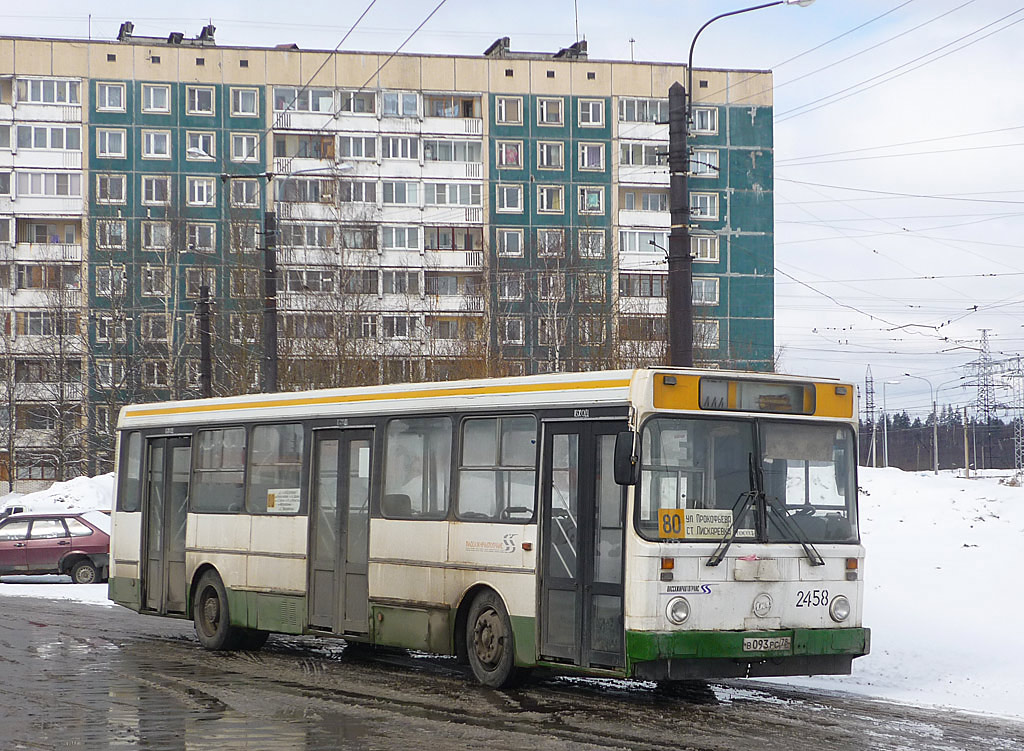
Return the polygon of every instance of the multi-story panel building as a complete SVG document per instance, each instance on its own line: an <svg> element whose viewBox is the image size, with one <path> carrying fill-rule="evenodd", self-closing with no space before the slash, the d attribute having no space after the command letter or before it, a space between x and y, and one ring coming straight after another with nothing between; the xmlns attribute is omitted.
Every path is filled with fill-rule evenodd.
<svg viewBox="0 0 1024 751"><path fill-rule="evenodd" d="M667 91L686 76L682 65L590 60L583 42L554 54L514 53L503 38L479 57L326 52L216 46L212 26L194 37L136 38L127 22L115 42L0 38L0 309L5 323L0 374L0 474L23 485L110 466L112 420L126 401L198 396L200 370L196 310L202 294L210 295L214 391L234 393L260 388L264 311L264 211L275 215L279 387L283 388L648 364L665 360L666 252L669 232ZM773 357L773 260L771 75L763 71L695 70L690 177L697 359L712 366L770 369Z"/></svg>

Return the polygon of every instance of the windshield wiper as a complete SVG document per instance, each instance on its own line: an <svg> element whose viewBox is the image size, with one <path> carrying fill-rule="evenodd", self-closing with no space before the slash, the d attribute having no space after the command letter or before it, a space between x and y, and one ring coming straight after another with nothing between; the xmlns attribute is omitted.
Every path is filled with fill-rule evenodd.
<svg viewBox="0 0 1024 751"><path fill-rule="evenodd" d="M729 528L713 554L707 561L706 566L715 566L719 565L736 537L738 530L738 521L758 497L763 497L762 482L754 461L752 452L748 456L748 466L750 490L740 493L732 509L732 520Z"/></svg>
<svg viewBox="0 0 1024 751"><path fill-rule="evenodd" d="M775 511L777 523L784 533L796 539L802 547L807 557L813 566L823 566L826 562L798 525L792 522L789 512L776 496L766 497L762 494L770 509Z"/></svg>

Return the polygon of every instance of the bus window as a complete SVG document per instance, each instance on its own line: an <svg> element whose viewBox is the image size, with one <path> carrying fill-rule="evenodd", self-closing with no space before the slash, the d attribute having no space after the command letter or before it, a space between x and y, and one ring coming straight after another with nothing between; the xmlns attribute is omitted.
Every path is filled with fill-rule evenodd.
<svg viewBox="0 0 1024 751"><path fill-rule="evenodd" d="M141 475L142 466L141 433L132 431L127 438L127 443L123 450L124 456L122 460L121 475L117 505L118 511L133 512L140 510Z"/></svg>
<svg viewBox="0 0 1024 751"><path fill-rule="evenodd" d="M464 520L511 521L528 521L533 517L537 432L536 419L531 416L466 420L463 426L457 517Z"/></svg>
<svg viewBox="0 0 1024 751"><path fill-rule="evenodd" d="M246 436L244 427L223 429L203 430L197 432L197 454L192 483L191 511L222 513L237 513L243 510Z"/></svg>
<svg viewBox="0 0 1024 751"><path fill-rule="evenodd" d="M381 507L384 518L405 519L442 519L446 517L450 484L452 437L452 420L446 417L430 417L391 420L388 424L385 448L385 484Z"/></svg>
<svg viewBox="0 0 1024 751"><path fill-rule="evenodd" d="M302 423L274 425L263 425L253 428L250 442L248 488L246 508L252 513L298 514L301 509L301 474L303 455L304 435Z"/></svg>

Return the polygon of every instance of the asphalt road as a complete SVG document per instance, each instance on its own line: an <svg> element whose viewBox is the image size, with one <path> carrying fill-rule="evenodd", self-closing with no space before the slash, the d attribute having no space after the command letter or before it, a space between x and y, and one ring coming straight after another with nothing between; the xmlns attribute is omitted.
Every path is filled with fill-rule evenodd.
<svg viewBox="0 0 1024 751"><path fill-rule="evenodd" d="M936 712L834 695L824 695L741 681L695 685L681 696L667 696L651 685L614 681L548 679L509 692L476 686L455 660L403 653L375 653L345 647L342 641L274 636L259 653L208 653L197 645L189 622L139 616L123 609L28 598L0 597L0 749L175 749L194 751L361 749L672 749L790 751L801 749L857 750L896 749L1024 751L1024 723L1009 723L946 711Z"/></svg>

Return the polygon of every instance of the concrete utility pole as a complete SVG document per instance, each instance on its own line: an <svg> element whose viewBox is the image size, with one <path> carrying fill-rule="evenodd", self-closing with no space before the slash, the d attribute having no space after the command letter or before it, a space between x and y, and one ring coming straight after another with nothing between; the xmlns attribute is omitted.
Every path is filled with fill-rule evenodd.
<svg viewBox="0 0 1024 751"><path fill-rule="evenodd" d="M264 393L277 392L278 373L277 348L277 285L276 262L276 212L266 211L264 215L264 287L265 293L263 317L263 363L262 384Z"/></svg>
<svg viewBox="0 0 1024 751"><path fill-rule="evenodd" d="M200 390L203 398L211 398L213 394L212 389L211 327L210 322L210 287L204 282L200 287L200 298L197 308L198 330L200 342Z"/></svg>

